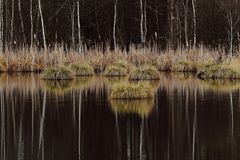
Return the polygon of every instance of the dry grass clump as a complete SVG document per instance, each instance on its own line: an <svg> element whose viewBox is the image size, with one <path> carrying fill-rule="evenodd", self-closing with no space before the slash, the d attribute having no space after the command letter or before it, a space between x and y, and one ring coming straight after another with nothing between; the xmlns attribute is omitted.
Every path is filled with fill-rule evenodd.
<svg viewBox="0 0 240 160"><path fill-rule="evenodd" d="M232 66L227 66L220 64L219 65L215 65L206 67L199 71L198 70L197 76L202 79L214 79L218 78L235 79L240 79L240 68L230 67Z"/></svg>
<svg viewBox="0 0 240 160"><path fill-rule="evenodd" d="M76 76L93 76L95 74L94 69L93 67L88 64L84 63L85 64L74 64L70 66L70 69L74 72L72 73Z"/></svg>
<svg viewBox="0 0 240 160"><path fill-rule="evenodd" d="M189 61L181 61L173 65L172 71L175 72L196 72L197 68L194 66L193 62Z"/></svg>
<svg viewBox="0 0 240 160"><path fill-rule="evenodd" d="M117 61L113 63L114 64L108 66L105 70L103 74L105 76L114 77L127 76L130 70L130 66L132 66L126 61L119 60L121 61Z"/></svg>
<svg viewBox="0 0 240 160"><path fill-rule="evenodd" d="M143 66L145 67L140 67L135 69L131 72L129 76L129 80L159 80L160 78L159 72L153 67L149 66Z"/></svg>
<svg viewBox="0 0 240 160"><path fill-rule="evenodd" d="M44 71L41 75L41 78L45 80L69 80L73 79L73 76L71 71L66 67L56 67L54 68L49 68Z"/></svg>
<svg viewBox="0 0 240 160"><path fill-rule="evenodd" d="M144 83L141 83L137 84L118 84L112 87L110 94L110 99L149 99L153 97L152 92L148 84Z"/></svg>

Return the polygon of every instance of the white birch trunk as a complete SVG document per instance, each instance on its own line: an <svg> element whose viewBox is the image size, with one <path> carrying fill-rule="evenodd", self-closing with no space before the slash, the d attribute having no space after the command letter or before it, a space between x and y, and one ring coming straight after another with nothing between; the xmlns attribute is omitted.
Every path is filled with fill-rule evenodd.
<svg viewBox="0 0 240 160"><path fill-rule="evenodd" d="M14 2L15 4L14 0L12 0L11 13L11 22L10 37L10 47L12 47L14 39L13 41L14 32L13 34L14 30L14 18L15 14L14 11L15 6Z"/></svg>
<svg viewBox="0 0 240 160"><path fill-rule="evenodd" d="M189 47L188 36L188 8L189 0L186 0L185 8L184 19L184 24L185 38L186 47L188 48Z"/></svg>
<svg viewBox="0 0 240 160"><path fill-rule="evenodd" d="M117 46L116 34L116 30L117 16L117 10L118 0L115 0L114 13L114 18L113 33L114 46L114 50L116 50Z"/></svg>
<svg viewBox="0 0 240 160"><path fill-rule="evenodd" d="M78 48L79 53L82 53L82 46L81 33L81 29L80 14L80 5L79 0L77 2L77 16L78 30L78 37L79 41Z"/></svg>
<svg viewBox="0 0 240 160"><path fill-rule="evenodd" d="M20 22L22 31L23 39L23 43L27 42L26 41L26 39L25 32L23 19L21 5L21 0L18 0L18 9L20 18Z"/></svg>
<svg viewBox="0 0 240 160"><path fill-rule="evenodd" d="M30 32L31 36L30 34L31 38L30 47L32 50L33 46L33 0L30 0L30 16L31 30L30 28L31 32L30 30L31 34Z"/></svg>
<svg viewBox="0 0 240 160"><path fill-rule="evenodd" d="M47 46L45 33L45 29L43 17L42 11L41 0L38 0L38 4L40 17L41 21L42 29L43 40L44 46L44 50L47 51Z"/></svg>
<svg viewBox="0 0 240 160"><path fill-rule="evenodd" d="M197 29L196 13L196 5L195 7L196 3L196 0L192 0L192 4L193 14L193 33L194 31L193 35L194 33L193 42L193 47L195 48L196 47L197 33L196 29Z"/></svg>
<svg viewBox="0 0 240 160"><path fill-rule="evenodd" d="M0 53L3 53L3 0L0 0Z"/></svg>

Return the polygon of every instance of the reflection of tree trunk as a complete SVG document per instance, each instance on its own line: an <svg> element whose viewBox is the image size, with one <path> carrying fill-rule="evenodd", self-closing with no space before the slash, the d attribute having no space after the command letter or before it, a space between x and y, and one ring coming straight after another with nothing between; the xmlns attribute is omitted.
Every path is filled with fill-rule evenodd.
<svg viewBox="0 0 240 160"><path fill-rule="evenodd" d="M17 155L18 159L19 160L24 160L24 142L22 138L23 132L22 134L23 130L22 132L23 127L23 123L24 109L23 110L21 114L20 124L19 129L19 134L18 149L18 157Z"/></svg>
<svg viewBox="0 0 240 160"><path fill-rule="evenodd" d="M195 94L194 101L195 99L194 104L194 115L193 130L193 135L192 150L192 160L196 159L195 158L195 148L196 134L196 129L197 125L196 127L197 123L197 90L195 90L195 92L194 96Z"/></svg>
<svg viewBox="0 0 240 160"><path fill-rule="evenodd" d="M233 108L233 102L232 91L230 91L230 102L231 116L231 133L232 137L234 133L234 121Z"/></svg>
<svg viewBox="0 0 240 160"><path fill-rule="evenodd" d="M130 160L131 160L131 136L130 133L131 135L130 128L130 124L128 123L130 123L128 119L127 126L127 159Z"/></svg>
<svg viewBox="0 0 240 160"><path fill-rule="evenodd" d="M144 145L144 118L142 118L141 126L140 133L140 153L139 157L140 155L140 160L142 160L146 159L146 156L144 152L144 147L143 149Z"/></svg>
<svg viewBox="0 0 240 160"><path fill-rule="evenodd" d="M79 123L78 121L79 125L79 132L78 137L79 135L78 140L78 156L79 160L81 159L81 108L82 98L82 94L80 90L79 99Z"/></svg>
<svg viewBox="0 0 240 160"><path fill-rule="evenodd" d="M11 99L12 105L11 110L12 108L12 114L13 128L13 135L14 137L13 136L14 140L14 144L16 147L16 127L15 112L15 102L14 97L15 96L11 95Z"/></svg>
<svg viewBox="0 0 240 160"><path fill-rule="evenodd" d="M39 141L39 149L40 151L41 147L43 141L43 137L44 125L45 117L46 103L46 90L44 90L43 106L42 117L41 115L40 126Z"/></svg>
<svg viewBox="0 0 240 160"><path fill-rule="evenodd" d="M5 135L6 137L5 132L5 127L6 129L5 124L5 113L4 98L4 92L2 91L0 92L1 94L1 147L0 145L1 149L1 159L5 160L6 158L6 144Z"/></svg>
<svg viewBox="0 0 240 160"><path fill-rule="evenodd" d="M120 154L119 155L121 156L121 142L119 129L118 120L118 115L119 114L115 113L115 123L116 127L117 141ZM120 157L119 157L120 160L122 158Z"/></svg>

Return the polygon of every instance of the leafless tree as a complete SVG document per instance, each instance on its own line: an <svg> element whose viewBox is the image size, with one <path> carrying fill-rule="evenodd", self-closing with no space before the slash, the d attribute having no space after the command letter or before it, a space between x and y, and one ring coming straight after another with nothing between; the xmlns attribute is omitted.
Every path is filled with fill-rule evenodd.
<svg viewBox="0 0 240 160"><path fill-rule="evenodd" d="M114 48L115 50L117 46L116 34L116 30L117 16L117 10L118 0L115 0L114 11L114 19L113 32Z"/></svg>
<svg viewBox="0 0 240 160"><path fill-rule="evenodd" d="M221 0L220 3L221 6L223 11L224 11L227 22L227 31L229 42L229 53L230 57L232 57L234 52L233 47L234 39L240 28L240 9L239 11L240 5L240 0Z"/></svg>
<svg viewBox="0 0 240 160"><path fill-rule="evenodd" d="M46 52L47 48L46 37L45 30L44 21L43 17L42 10L41 0L38 0L38 5L41 22L42 30L43 39L44 49Z"/></svg>

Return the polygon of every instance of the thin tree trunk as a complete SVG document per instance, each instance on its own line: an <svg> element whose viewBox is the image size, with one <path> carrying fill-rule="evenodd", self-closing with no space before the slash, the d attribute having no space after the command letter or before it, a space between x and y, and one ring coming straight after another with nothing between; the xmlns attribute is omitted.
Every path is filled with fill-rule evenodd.
<svg viewBox="0 0 240 160"><path fill-rule="evenodd" d="M15 6L14 2L15 4L14 0L12 0L11 11L11 29L10 33L11 31L10 36L10 47L12 47L13 43L14 39L13 41L14 31L14 17L15 15L14 10Z"/></svg>
<svg viewBox="0 0 240 160"><path fill-rule="evenodd" d="M79 0L77 2L77 15L78 29L78 41L79 39L78 49L79 53L82 53L82 46L81 33L81 29L80 14L80 5Z"/></svg>
<svg viewBox="0 0 240 160"><path fill-rule="evenodd" d="M186 0L185 8L184 19L184 24L185 38L186 47L188 48L189 47L188 36L188 8L189 0Z"/></svg>
<svg viewBox="0 0 240 160"><path fill-rule="evenodd" d="M146 45L146 41L147 31L147 0L145 0L144 9L144 45Z"/></svg>
<svg viewBox="0 0 240 160"><path fill-rule="evenodd" d="M116 34L116 30L117 16L117 10L118 0L115 0L114 13L114 19L113 32L114 48L114 51L116 49L117 45Z"/></svg>
<svg viewBox="0 0 240 160"><path fill-rule="evenodd" d="M33 0L30 0L30 17L31 27L30 31L31 29L30 33L31 31L30 35L31 39L30 46L31 50L33 47Z"/></svg>
<svg viewBox="0 0 240 160"><path fill-rule="evenodd" d="M3 0L0 0L0 53L3 53L3 46L4 48L3 43Z"/></svg>
<svg viewBox="0 0 240 160"><path fill-rule="evenodd" d="M140 25L141 39L141 43L144 44L145 43L144 38L144 23L143 25L144 21L144 15L143 11L144 13L143 8L143 0L140 0L140 10L141 14L140 12L141 16Z"/></svg>
<svg viewBox="0 0 240 160"><path fill-rule="evenodd" d="M44 50L47 51L47 46L45 33L45 29L43 17L42 11L41 0L38 0L39 11L41 20L42 30L43 40L44 46Z"/></svg>
<svg viewBox="0 0 240 160"><path fill-rule="evenodd" d="M26 37L24 28L24 24L23 19L21 5L21 0L18 0L18 8L20 19L21 27L23 38L23 43L27 42L26 41Z"/></svg>
<svg viewBox="0 0 240 160"><path fill-rule="evenodd" d="M72 24L72 47L75 48L75 13L76 3L77 2L73 1L74 5L73 3L71 16Z"/></svg>
<svg viewBox="0 0 240 160"><path fill-rule="evenodd" d="M193 33L194 31L193 35L194 33L193 42L193 47L195 48L196 47L197 33L196 28L197 28L196 13L196 5L195 7L196 3L196 0L192 0L192 4L193 14Z"/></svg>
<svg viewBox="0 0 240 160"><path fill-rule="evenodd" d="M173 24L174 18L174 0L168 0L169 5L168 3L169 7L170 6L168 19L169 23L169 33L170 31L169 36L168 47L173 48L173 40L174 42L173 37L173 32L174 28Z"/></svg>

